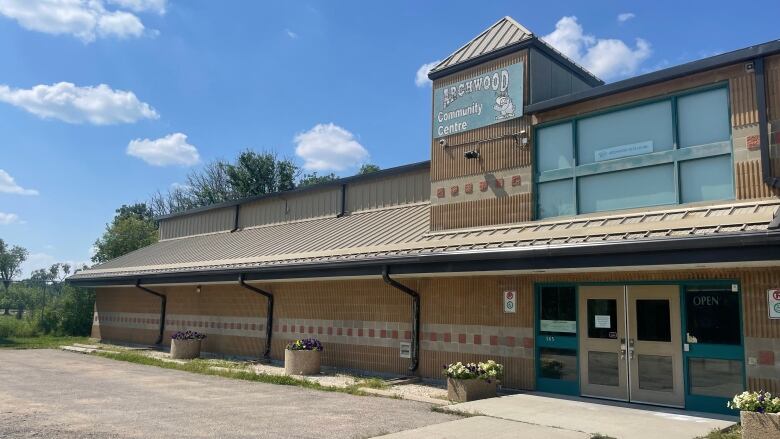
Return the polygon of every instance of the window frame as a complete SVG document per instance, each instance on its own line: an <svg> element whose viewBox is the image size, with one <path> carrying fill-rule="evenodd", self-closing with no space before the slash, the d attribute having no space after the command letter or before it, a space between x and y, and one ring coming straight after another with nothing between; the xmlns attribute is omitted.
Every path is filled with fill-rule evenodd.
<svg viewBox="0 0 780 439"><path fill-rule="evenodd" d="M736 184L734 170L732 111L731 95L728 81L722 81L717 83L685 90L659 97L645 99L579 115L539 124L533 127L533 176L533 219L540 220L606 212L613 212L618 210L646 208L661 205L672 205L691 204L682 202L682 184L680 174L680 164L687 161L728 155L731 163L731 196L723 200L733 200L736 196ZM673 146L671 150L656 152L580 165L578 146L578 125L580 120L639 107L669 100L671 106ZM674 204L656 204L638 207L627 207L622 209L587 212L581 211L579 178L659 165L672 164L673 171L675 199ZM678 98L720 89L725 90L727 107L728 139L721 142L685 147L680 147L680 139L678 113ZM538 130L557 125L571 123L573 167L558 169L543 172L539 171L539 153ZM569 180L572 185L572 203L574 207L574 215L540 217L540 208L539 185L544 183ZM705 203L713 200L692 202Z"/></svg>

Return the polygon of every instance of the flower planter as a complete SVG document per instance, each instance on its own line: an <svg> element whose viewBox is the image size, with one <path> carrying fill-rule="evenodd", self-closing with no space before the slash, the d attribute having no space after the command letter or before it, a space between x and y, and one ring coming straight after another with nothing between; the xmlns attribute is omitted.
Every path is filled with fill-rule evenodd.
<svg viewBox="0 0 780 439"><path fill-rule="evenodd" d="M744 411L740 411L740 417L742 432L742 439L757 439L780 438L780 413L770 413L772 414Z"/></svg>
<svg viewBox="0 0 780 439"><path fill-rule="evenodd" d="M316 375L320 373L321 355L321 351L317 350L295 350L285 349L285 360L284 364L285 368L285 373L288 375Z"/></svg>
<svg viewBox="0 0 780 439"><path fill-rule="evenodd" d="M170 354L172 359L192 359L200 357L201 343L201 339L182 339L184 340L171 339L171 347Z"/></svg>
<svg viewBox="0 0 780 439"><path fill-rule="evenodd" d="M448 400L459 402L465 402L494 397L497 395L497 388L498 382L494 380L489 381L481 379L461 379L447 378Z"/></svg>

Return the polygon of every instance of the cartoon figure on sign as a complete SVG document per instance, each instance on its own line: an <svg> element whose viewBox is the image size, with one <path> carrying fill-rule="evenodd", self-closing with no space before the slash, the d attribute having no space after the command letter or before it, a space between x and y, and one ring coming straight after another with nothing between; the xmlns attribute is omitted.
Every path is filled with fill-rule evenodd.
<svg viewBox="0 0 780 439"><path fill-rule="evenodd" d="M515 117L515 106L512 100L506 92L497 93L497 95L495 100L496 104L493 108L496 111L500 113L495 119L500 120Z"/></svg>

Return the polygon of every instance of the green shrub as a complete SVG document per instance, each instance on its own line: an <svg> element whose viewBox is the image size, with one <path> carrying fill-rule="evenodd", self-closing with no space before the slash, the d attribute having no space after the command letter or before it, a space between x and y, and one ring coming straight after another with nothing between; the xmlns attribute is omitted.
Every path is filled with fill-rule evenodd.
<svg viewBox="0 0 780 439"><path fill-rule="evenodd" d="M39 335L41 331L39 329L36 321L26 318L18 319L11 315L8 316L0 315L0 338L17 337L35 337Z"/></svg>

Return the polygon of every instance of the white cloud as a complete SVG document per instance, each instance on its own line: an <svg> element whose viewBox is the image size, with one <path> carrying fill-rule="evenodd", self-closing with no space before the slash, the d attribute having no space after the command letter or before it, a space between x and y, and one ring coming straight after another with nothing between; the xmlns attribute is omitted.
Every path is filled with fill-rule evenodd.
<svg viewBox="0 0 780 439"><path fill-rule="evenodd" d="M304 160L303 167L308 170L322 171L327 170L340 171L367 161L369 155L366 149L355 139L353 134L347 130L332 123L328 124L318 124L308 131L296 135L294 139L296 146L295 153Z"/></svg>
<svg viewBox="0 0 780 439"><path fill-rule="evenodd" d="M21 195L37 195L40 193L36 190L32 189L26 189L17 184L14 179L9 173L2 169L0 169L0 193L7 193Z"/></svg>
<svg viewBox="0 0 780 439"><path fill-rule="evenodd" d="M292 39L296 39L300 36L297 33L289 29L285 29L284 31L287 36Z"/></svg>
<svg viewBox="0 0 780 439"><path fill-rule="evenodd" d="M415 76L415 83L417 87L424 87L430 84L431 82L427 75L430 70L441 62L440 59L432 62L421 65L418 69Z"/></svg>
<svg viewBox="0 0 780 439"><path fill-rule="evenodd" d="M56 35L71 35L86 43L92 42L99 37L114 37L118 38L139 37L144 33L145 28L139 17L132 13L122 10L107 10L102 0L0 0L0 14L15 20L25 29ZM150 0L112 0L111 3L134 10L159 10L161 2L163 10L165 2Z"/></svg>
<svg viewBox="0 0 780 439"><path fill-rule="evenodd" d="M4 85L0 85L0 101L22 108L31 113L43 118L54 118L70 123L89 123L97 125L105 125L121 123L132 123L142 119L159 119L159 114L148 104L140 101L133 92L111 89L108 85L102 84L95 86L80 87L68 82L60 82L52 85L37 85L29 89L12 89Z"/></svg>
<svg viewBox="0 0 780 439"><path fill-rule="evenodd" d="M584 33L582 27L574 16L567 16L562 18L557 22L555 30L543 39L565 55L582 65L596 75L607 80L627 76L636 72L644 61L649 58L652 52L650 43L640 38L636 38L636 46L632 48L622 41L617 39L602 39Z"/></svg>
<svg viewBox="0 0 780 439"><path fill-rule="evenodd" d="M107 0L109 4L115 5L119 7L141 13L144 12L153 12L162 15L166 13L167 0Z"/></svg>
<svg viewBox="0 0 780 439"><path fill-rule="evenodd" d="M633 13L629 12L625 13L622 13L618 14L617 18L618 22L623 23L624 23L636 17L637 16Z"/></svg>
<svg viewBox="0 0 780 439"><path fill-rule="evenodd" d="M20 220L17 214L0 212L0 225L9 225L14 223L18 223L21 221Z"/></svg>
<svg viewBox="0 0 780 439"><path fill-rule="evenodd" d="M190 166L199 162L200 158L197 148L192 145L187 143L187 136L182 133L173 133L161 138L153 140L147 139L136 139L131 141L128 145L126 154L139 158L152 165L157 166L166 166L171 165L186 166Z"/></svg>

